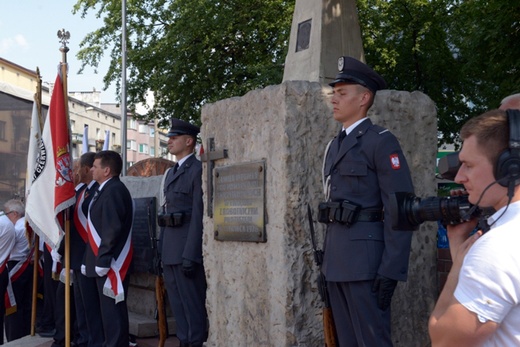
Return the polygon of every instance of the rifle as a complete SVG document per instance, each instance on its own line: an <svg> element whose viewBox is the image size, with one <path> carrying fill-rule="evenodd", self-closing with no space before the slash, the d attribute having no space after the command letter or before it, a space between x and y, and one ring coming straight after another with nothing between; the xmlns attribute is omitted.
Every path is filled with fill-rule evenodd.
<svg viewBox="0 0 520 347"><path fill-rule="evenodd" d="M321 271L321 267L323 260L323 251L317 248L316 243L314 225L311 208L309 204L307 206L308 217L310 228L311 240L314 256L314 260L319 270L319 275L317 282L319 293L323 303L323 323L325 347L338 347L336 330L332 313L329 295L327 289L327 283L325 277Z"/></svg>
<svg viewBox="0 0 520 347"><path fill-rule="evenodd" d="M152 224L153 216L155 209L155 199L151 199L150 203L147 210L148 214L148 227L152 250L153 252L153 258L152 273L156 276L155 281L155 285L156 307L154 316L157 321L159 333L159 343L158 347L164 347L167 338L169 334L168 331L168 326L166 316L165 296L166 292L164 284L164 280L162 274L161 257L157 245L157 239L155 229ZM153 211L152 209L152 203L153 204Z"/></svg>

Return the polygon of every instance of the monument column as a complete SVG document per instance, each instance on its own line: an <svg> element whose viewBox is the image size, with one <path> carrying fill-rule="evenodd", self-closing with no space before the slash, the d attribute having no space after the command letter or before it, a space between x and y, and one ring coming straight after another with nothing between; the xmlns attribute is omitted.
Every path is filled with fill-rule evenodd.
<svg viewBox="0 0 520 347"><path fill-rule="evenodd" d="M337 58L346 54L364 62L364 54L356 4L356 0L296 0L290 37L288 53L286 58L283 81L296 80L302 80L326 83L332 80L337 73Z"/></svg>

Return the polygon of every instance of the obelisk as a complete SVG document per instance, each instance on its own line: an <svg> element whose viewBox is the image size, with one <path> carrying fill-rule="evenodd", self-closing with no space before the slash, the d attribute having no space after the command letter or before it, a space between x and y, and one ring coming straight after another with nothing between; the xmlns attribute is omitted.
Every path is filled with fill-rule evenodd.
<svg viewBox="0 0 520 347"><path fill-rule="evenodd" d="M364 53L356 4L356 0L296 0L288 51L285 63L283 81L294 80L301 80L327 83L332 80L337 73L337 59L341 56L346 55L351 56L364 62Z"/></svg>

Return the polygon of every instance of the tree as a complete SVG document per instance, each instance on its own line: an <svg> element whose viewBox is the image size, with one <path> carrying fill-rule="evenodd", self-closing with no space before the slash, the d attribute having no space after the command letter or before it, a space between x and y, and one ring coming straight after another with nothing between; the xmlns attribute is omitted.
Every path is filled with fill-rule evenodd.
<svg viewBox="0 0 520 347"><path fill-rule="evenodd" d="M146 117L165 120L173 116L188 120L199 121L201 105L233 96L239 96L253 89L281 83L295 1L270 0L128 0L128 39L127 50L129 75L127 85L129 105L144 102L147 90L153 90L156 104ZM459 129L467 119L491 108L496 108L503 97L519 91L520 37L520 3L515 0L357 0L362 35L367 63L383 75L392 89L424 92L437 104L438 114L439 143L457 143ZM110 51L111 63L104 80L106 88L112 82L120 89L121 54L121 1L103 0L78 0L74 10L83 15L93 9L104 21L104 26L88 35L82 42L78 57L82 62L81 70L87 65L97 67L103 54Z"/></svg>
<svg viewBox="0 0 520 347"><path fill-rule="evenodd" d="M200 123L200 109L203 104L234 96L242 95L253 89L281 83L283 75L283 69L289 38L294 2L278 0L127 0L127 93L129 106L145 102L146 93L152 90L156 105L146 114L145 119L160 119L164 125L171 116ZM82 62L81 71L88 65L97 67L104 53L110 51L111 61L109 69L104 78L105 88L113 82L120 92L122 12L121 2L109 0L78 0L74 7L74 13L80 13L83 18L88 11L97 11L96 16L104 18L104 26L86 36L80 44L81 48L77 55Z"/></svg>
<svg viewBox="0 0 520 347"><path fill-rule="evenodd" d="M438 116L439 143L457 143L459 129L467 119L491 108L496 108L503 97L518 91L518 62L519 46L514 44L518 41L520 21L519 4L513 0L497 1L469 0L357 0L367 63L375 67L387 80L391 88L410 91L419 90L430 96L437 106Z"/></svg>

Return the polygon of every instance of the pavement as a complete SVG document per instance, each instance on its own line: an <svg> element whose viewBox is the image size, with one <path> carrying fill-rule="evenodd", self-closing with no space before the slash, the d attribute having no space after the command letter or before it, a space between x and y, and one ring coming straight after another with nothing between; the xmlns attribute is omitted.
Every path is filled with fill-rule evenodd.
<svg viewBox="0 0 520 347"><path fill-rule="evenodd" d="M29 335L19 339L9 342L4 343L3 347L51 347L53 340L52 338L42 338L37 333L34 337ZM137 338L137 347L159 347L159 341L158 337L148 337L146 338ZM173 335L168 337L163 347L179 347L180 345L179 340Z"/></svg>

